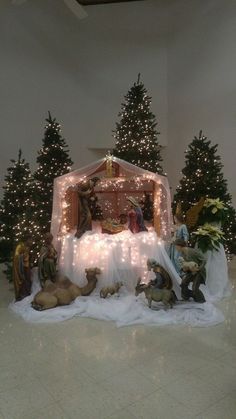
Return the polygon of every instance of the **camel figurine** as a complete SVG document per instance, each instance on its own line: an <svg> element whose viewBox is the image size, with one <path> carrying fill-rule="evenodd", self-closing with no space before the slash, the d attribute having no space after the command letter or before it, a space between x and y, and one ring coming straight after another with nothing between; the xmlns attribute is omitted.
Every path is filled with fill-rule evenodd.
<svg viewBox="0 0 236 419"><path fill-rule="evenodd" d="M46 281L43 289L36 294L31 304L34 309L40 311L49 309L53 308L57 306L68 305L78 297L81 296L86 296L90 295L96 286L97 280L97 275L101 274L101 270L96 267L92 268L85 269L87 284L81 288L72 282L65 276L57 274L55 283L53 283L50 281Z"/></svg>
<svg viewBox="0 0 236 419"><path fill-rule="evenodd" d="M118 293L119 289L123 286L123 284L122 282L118 282L111 286L103 287L100 292L100 297L103 298L107 298L108 295L115 295L113 294Z"/></svg>
<svg viewBox="0 0 236 419"><path fill-rule="evenodd" d="M152 302L152 301L161 302L167 307L173 308L173 304L175 303L176 299L176 297L173 291L169 289L164 288L160 289L152 287L150 284L147 284L141 283L141 278L140 278L137 283L135 290L135 296L138 296L140 293L144 292L147 299L149 308L151 308Z"/></svg>

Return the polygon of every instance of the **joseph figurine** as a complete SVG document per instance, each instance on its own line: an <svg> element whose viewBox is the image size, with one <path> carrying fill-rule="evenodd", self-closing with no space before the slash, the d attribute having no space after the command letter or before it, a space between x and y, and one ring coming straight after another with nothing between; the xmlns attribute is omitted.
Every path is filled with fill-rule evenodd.
<svg viewBox="0 0 236 419"><path fill-rule="evenodd" d="M78 185L78 222L77 231L75 235L75 237L79 238L87 231L92 230L92 219L91 212L89 206L89 200L92 196L94 193L94 188L96 185L100 180L100 178L96 177L92 178L87 181Z"/></svg>

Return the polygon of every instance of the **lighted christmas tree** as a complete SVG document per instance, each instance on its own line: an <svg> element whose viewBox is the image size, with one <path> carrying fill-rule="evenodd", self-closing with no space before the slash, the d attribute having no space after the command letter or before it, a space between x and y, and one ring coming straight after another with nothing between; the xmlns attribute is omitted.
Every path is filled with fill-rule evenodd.
<svg viewBox="0 0 236 419"><path fill-rule="evenodd" d="M30 260L31 266L38 266L38 260L40 249L42 245L43 239L43 235L41 230L41 226L38 221L37 212L35 212L35 201L34 196L35 195L31 194L29 205L24 211L18 222L14 227L14 233L16 242L17 244L20 240L24 240L29 234L32 236L32 247L30 251ZM32 191L33 193L33 188Z"/></svg>
<svg viewBox="0 0 236 419"><path fill-rule="evenodd" d="M181 204L181 209L184 214L195 204L202 198L206 198L219 199L224 202L227 208L225 219L223 226L223 230L225 234L225 246L228 253L236 253L236 212L232 205L232 199L228 189L227 183L222 172L223 165L220 157L217 153L218 145L212 145L210 141L203 135L201 130L199 136L194 138L186 151L185 166L182 171L183 177L180 182L174 197L173 207L174 213L178 204ZM194 229L198 227L201 220L200 216L198 222Z"/></svg>
<svg viewBox="0 0 236 419"><path fill-rule="evenodd" d="M39 165L34 175L36 183L35 194L35 210L41 230L41 234L42 234L50 230L53 196L53 182L56 177L63 175L69 172L73 163L69 155L68 148L65 141L61 135L61 127L51 115L49 111L49 115L46 120L45 135L44 133L43 145L36 160Z"/></svg>
<svg viewBox="0 0 236 419"><path fill-rule="evenodd" d="M17 160L11 160L12 164L7 170L7 174L5 177L4 193L0 208L0 262L6 264L8 268L6 272L7 272L9 278L10 272L10 267L14 248L20 237L16 233L16 225L22 220L24 212L31 206L32 180L31 172L28 164L22 156L22 153L20 149Z"/></svg>
<svg viewBox="0 0 236 419"><path fill-rule="evenodd" d="M125 103L122 104L122 109L119 115L121 121L116 124L116 128L114 135L116 142L115 148L113 154L116 156L142 168L156 173L163 174L163 170L161 166L162 159L160 153L161 148L158 142L158 133L156 129L157 123L155 117L150 108L151 104L151 97L148 96L147 91L140 79L140 74L138 80L130 89L125 97Z"/></svg>

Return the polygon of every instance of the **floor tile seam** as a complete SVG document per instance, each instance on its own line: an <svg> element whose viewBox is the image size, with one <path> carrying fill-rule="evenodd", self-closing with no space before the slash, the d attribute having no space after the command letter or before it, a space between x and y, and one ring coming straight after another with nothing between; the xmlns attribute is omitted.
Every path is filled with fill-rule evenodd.
<svg viewBox="0 0 236 419"><path fill-rule="evenodd" d="M231 351L235 352L235 360L236 358L236 344L235 347L232 347L225 351L225 354L221 355L219 359L218 359L220 362L221 358L222 358L226 355L228 355ZM236 367L236 363L235 366L233 364L234 369Z"/></svg>
<svg viewBox="0 0 236 419"><path fill-rule="evenodd" d="M102 381L99 381L100 384L104 384L106 381L110 380L110 378L114 377L121 376L127 372L127 367L125 370L114 375L114 374L109 377L106 378L101 380ZM148 379L149 378L142 376L144 375L139 372L135 370L131 367L129 366L128 368L132 370L132 372L134 372L140 376L140 378L146 378L147 381Z"/></svg>
<svg viewBox="0 0 236 419"><path fill-rule="evenodd" d="M86 367L82 366L81 368L81 363L80 365L79 360L75 359L76 364L79 368L81 372L87 376L91 380L93 384L97 384L101 382L102 381L104 380L99 380L95 378L93 374L86 369ZM109 378L113 376L113 374L110 375L106 378L105 379Z"/></svg>
<svg viewBox="0 0 236 419"><path fill-rule="evenodd" d="M211 358L213 357L207 354L204 355L204 354L193 355L193 354L190 349L190 351L184 354L189 355L191 355L197 358L198 358L203 361L207 361L211 362L218 361L220 358L221 357L225 355L226 354L220 355L215 356L215 358ZM203 351L204 353L204 350Z"/></svg>
<svg viewBox="0 0 236 419"><path fill-rule="evenodd" d="M185 370L183 367L175 367L171 368L173 374L180 372L186 373L186 374L194 372L194 371L200 367L196 366L194 367L190 367L190 368ZM204 360L206 359L201 356L195 356L193 357L198 358L198 361L206 361ZM130 367L135 368L138 366L133 364L133 365ZM174 360L175 358L174 353L172 357ZM156 357L157 361L158 361L158 356ZM166 356L168 359L168 354ZM200 368L204 368L203 366ZM142 366L143 364L145 368L145 366L143 363ZM192 354L187 354L190 355ZM154 361L153 359L152 362ZM212 362L212 359L211 360Z"/></svg>
<svg viewBox="0 0 236 419"><path fill-rule="evenodd" d="M126 405L118 408L115 408L112 412L112 414L111 412L107 418L108 418L115 413L117 413L118 412L126 409ZM66 415L67 413L64 409L62 403L63 403L63 399L59 399L61 400L58 400L58 402L60 406L60 407L63 411L63 413L64 411ZM81 413L87 413L87 411L85 407L83 408L84 407L79 407L78 410L80 410ZM108 392L107 388L106 391L106 392L110 394L110 395L114 397L114 394ZM69 419L69 417L67 418ZM81 417L80 419L82 419ZM106 419L105 417L104 419Z"/></svg>
<svg viewBox="0 0 236 419"><path fill-rule="evenodd" d="M135 373L137 373L142 377L149 381L150 381L150 378L142 372L138 370L133 367L134 368L130 368L133 369ZM162 389L162 385L160 384L158 384L158 385L153 383L153 386L155 386L155 388L159 390L161 387Z"/></svg>
<svg viewBox="0 0 236 419"><path fill-rule="evenodd" d="M145 373L138 370L134 368L135 372L137 372L142 375L142 376L148 380L150 380L150 379ZM174 373L173 374L173 375L177 373L181 373L183 371L181 370L183 369L179 368L174 371L170 371L170 374ZM162 388L164 388L166 384L162 385L159 386ZM184 371L184 375L185 373L187 376L188 372L189 371ZM176 381L179 377L175 377L177 378L173 380L175 381L170 381L172 382ZM171 382L167 383L170 384L170 383Z"/></svg>
<svg viewBox="0 0 236 419"><path fill-rule="evenodd" d="M28 411L27 412L27 415L29 412L29 414L33 413L32 414L36 411L37 414L37 411L39 411L43 409L45 409L49 407L54 405L55 404L54 399L52 402L44 404L39 408L36 410L35 409L33 406L31 410L27 404L26 411L24 408L24 412ZM4 414L3 417L5 418ZM33 417L31 418L33 419ZM19 419L21 419L20 417Z"/></svg>
<svg viewBox="0 0 236 419"><path fill-rule="evenodd" d="M205 379L207 371L210 368L208 367L200 367L199 369L192 371L190 371L194 374L197 374L195 373L199 372L199 376L198 373L196 376L199 378L201 378L200 375L202 371L204 371L204 375L203 377L204 381L208 381ZM231 369L235 370L235 375L236 373L236 366L234 366L226 364L227 365L222 365L222 376L226 375L224 373L224 368L227 367ZM217 364L216 367L218 366Z"/></svg>
<svg viewBox="0 0 236 419"><path fill-rule="evenodd" d="M54 402L50 402L50 403L35 410L34 408L27 410L27 413L31 414L32 412L32 414L35 413L37 414L39 412L43 409L47 409L48 408L53 407L55 406L55 402L53 401ZM68 419L70 418L66 418L64 419ZM60 409L62 410L61 407ZM33 419L33 417L31 418Z"/></svg>
<svg viewBox="0 0 236 419"><path fill-rule="evenodd" d="M58 402L59 399L56 397L55 396L50 387L50 385L46 385L48 384L44 382L46 381L42 378L43 377L37 376L37 378L41 386L43 386L44 390L48 392L55 401ZM89 385L93 384L94 385L99 384L96 382L92 382L90 383L89 384ZM92 381L90 377L87 378L90 378L88 379ZM84 386L82 385L82 387L86 387ZM82 384L81 382L80 385Z"/></svg>
<svg viewBox="0 0 236 419"><path fill-rule="evenodd" d="M210 403L210 405L204 409L205 410L199 412L196 414L196 418L200 415L204 414L206 412L214 406L220 403L221 402L223 402L221 401L229 396L227 395L222 396L224 397L220 397L217 401ZM225 419L227 418L223 418L221 419Z"/></svg>
<svg viewBox="0 0 236 419"><path fill-rule="evenodd" d="M76 367L78 366L80 370L81 373L88 375L86 371L85 367L84 367L77 363L77 360L73 358L72 359L71 357L70 362L74 364L76 363ZM45 363L45 360L38 359L39 363L39 364L43 364L40 366L47 366L47 367L51 365L51 363L49 362ZM66 364L67 369L72 368L73 365L69 364L71 365ZM64 367L64 366L61 362L60 367ZM75 367L74 366L73 371L75 370ZM41 374L39 377L41 378Z"/></svg>
<svg viewBox="0 0 236 419"><path fill-rule="evenodd" d="M125 410L130 407L131 407L137 403L138 403L150 396L157 393L158 391L162 390L161 386L160 388L156 389L145 395L141 396L136 400L131 402L128 402L128 404L124 406L123 406L121 410Z"/></svg>
<svg viewBox="0 0 236 419"><path fill-rule="evenodd" d="M112 411L113 412L108 415L110 416L106 416L106 417L102 419L107 419L111 417L111 415L112 415L119 412L119 411L123 411L123 410L125 411L127 407L125 406L117 408L116 408ZM80 410L81 413L88 413L85 407L81 407L77 409ZM66 415L66 411L62 408L64 407L60 405L60 407ZM84 418L79 418L78 416L78 419L82 419ZM70 419L69 416L68 419ZM67 419L66 417L65 419Z"/></svg>
<svg viewBox="0 0 236 419"><path fill-rule="evenodd" d="M3 413L1 409L0 410L0 419L5 419L5 415Z"/></svg>
<svg viewBox="0 0 236 419"><path fill-rule="evenodd" d="M138 403L143 401L141 400L145 400L148 397L153 395L159 392L160 391L164 391L165 389L161 387L156 391L152 392L145 396L140 397L139 399L133 402L132 402L126 406L125 407L124 409L126 409L130 407L134 406ZM188 412L189 410L190 409L186 407L186 406L183 402L176 399L175 398L175 402L176 402L180 405L182 405ZM171 400L171 397L168 393L168 396Z"/></svg>
<svg viewBox="0 0 236 419"><path fill-rule="evenodd" d="M100 384L105 381L110 379L115 376L122 373L118 372L120 373L113 373L112 375L112 373L106 376L106 378L99 379L99 378L94 377L91 373L87 372L87 374L91 380L92 379L94 382L94 384Z"/></svg>
<svg viewBox="0 0 236 419"><path fill-rule="evenodd" d="M66 413L66 409L65 411L63 407L60 403L60 401L58 401L60 409L62 410L63 414L67 415L65 416L66 417L62 419L71 419L70 413L69 416L67 411ZM82 413L83 415L84 411L80 408L78 408L77 411L77 413ZM78 416L78 419L84 419L82 418Z"/></svg>
<svg viewBox="0 0 236 419"><path fill-rule="evenodd" d="M51 404L57 403L61 403L59 402L63 399L62 398L58 396L58 397L55 396L52 391L49 387L45 387L43 383L40 384L43 386L43 387L46 392L47 390L48 395L49 393L50 398L54 399L53 400L53 403Z"/></svg>
<svg viewBox="0 0 236 419"><path fill-rule="evenodd" d="M6 393L9 394L9 392L13 390L18 388L22 388L22 385L32 383L36 382L35 381L34 379L24 378L26 379L21 379L21 383L19 383L9 387L10 388L4 389L2 390L0 387L0 397L2 393Z"/></svg>
<svg viewBox="0 0 236 419"><path fill-rule="evenodd" d="M167 382L169 383L164 383L160 384L160 388L163 390L166 390L166 387L170 385L170 384L174 384L176 382L180 379L182 378L179 377L175 377L169 381ZM186 374L186 379L187 377L187 372Z"/></svg>
<svg viewBox="0 0 236 419"><path fill-rule="evenodd" d="M219 402L221 400L225 398L226 397L225 393L224 395L218 397L217 401L211 402L210 403L204 410L204 411L208 409L212 406ZM170 394L168 391L168 387L166 390L166 392L169 396L170 397L174 398L177 402L180 402L178 398L174 395L176 394ZM182 402L180 403L183 403L184 404L187 409L189 405L188 401L186 405L185 402L180 401ZM216 389L212 386L211 386L214 391L214 389L218 391L220 390L218 389ZM199 414L199 411L196 415L196 416L202 413L200 412ZM204 382L207 384L210 384L208 383ZM168 386L164 386L166 387Z"/></svg>
<svg viewBox="0 0 236 419"><path fill-rule="evenodd" d="M110 414L102 419L112 419L112 415L115 413L118 413L124 411L126 413L127 413L127 409L126 407L122 407L122 408L115 411L111 414ZM132 418L130 419L137 419L139 418L135 417L132 413Z"/></svg>
<svg viewBox="0 0 236 419"><path fill-rule="evenodd" d="M138 399L134 402L128 402L127 404L123 405L121 409L126 409L126 408L134 403L139 401L149 396L150 395L155 393L161 389L161 387L157 388L156 387L150 392L145 392L145 394L138 397ZM106 388L102 386L103 390L104 390L112 397L114 397L114 392L113 392L109 389Z"/></svg>

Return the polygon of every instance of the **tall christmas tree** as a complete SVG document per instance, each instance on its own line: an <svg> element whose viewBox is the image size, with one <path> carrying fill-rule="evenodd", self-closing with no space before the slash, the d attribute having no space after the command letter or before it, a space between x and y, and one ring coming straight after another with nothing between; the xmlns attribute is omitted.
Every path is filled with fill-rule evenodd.
<svg viewBox="0 0 236 419"><path fill-rule="evenodd" d="M228 190L227 182L224 178L222 171L223 165L220 157L217 153L218 145L211 145L211 142L200 131L199 136L194 138L186 151L185 166L182 171L183 177L180 182L174 197L173 208L175 213L177 205L181 205L182 212L184 214L195 204L202 198L209 198L216 199L218 198L223 201L227 208L225 221L223 227L225 235L225 242L226 248L229 253L236 253L236 212L232 205L232 198ZM199 217L199 223L201 220ZM198 224L194 228L198 227Z"/></svg>
<svg viewBox="0 0 236 419"><path fill-rule="evenodd" d="M61 127L51 115L49 111L46 121L45 134L44 133L43 145L38 154L37 161L39 165L34 175L36 183L35 194L35 212L37 215L42 234L50 230L50 226L52 210L53 194L53 182L55 178L69 172L73 163L69 156L69 152L65 141L61 135Z"/></svg>
<svg viewBox="0 0 236 419"><path fill-rule="evenodd" d="M158 143L158 133L156 129L157 124L155 119L155 115L150 111L151 101L151 97L147 96L147 91L140 79L140 74L138 80L130 89L125 97L125 101L122 105L122 109L119 114L120 122L116 123L116 129L114 132L114 137L116 141L114 152L113 150L114 155L144 169L157 173L163 174L163 170L161 166L162 159L160 153L160 147Z"/></svg>
<svg viewBox="0 0 236 419"><path fill-rule="evenodd" d="M31 172L28 164L22 156L21 150L19 150L18 159L16 160L11 160L12 164L7 170L7 174L5 177L5 185L3 186L4 192L0 207L0 262L8 264L11 263L13 251L17 241L21 238L16 233L16 225L22 220L24 212L31 206L32 180ZM8 269L7 273L9 273Z"/></svg>

